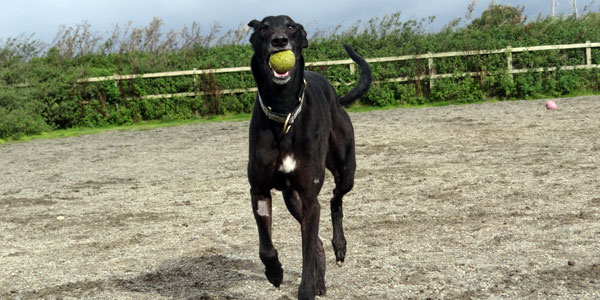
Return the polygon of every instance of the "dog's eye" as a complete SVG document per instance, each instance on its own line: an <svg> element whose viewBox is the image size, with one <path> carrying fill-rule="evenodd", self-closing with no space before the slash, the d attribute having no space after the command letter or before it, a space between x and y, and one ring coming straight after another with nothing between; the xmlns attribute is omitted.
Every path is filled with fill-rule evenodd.
<svg viewBox="0 0 600 300"><path fill-rule="evenodd" d="M296 27L295 29L295 26L291 25L288 25L288 29L291 31L295 31Z"/></svg>
<svg viewBox="0 0 600 300"><path fill-rule="evenodd" d="M267 31L268 27L265 26L265 27L260 28L259 31L261 33L265 33Z"/></svg>

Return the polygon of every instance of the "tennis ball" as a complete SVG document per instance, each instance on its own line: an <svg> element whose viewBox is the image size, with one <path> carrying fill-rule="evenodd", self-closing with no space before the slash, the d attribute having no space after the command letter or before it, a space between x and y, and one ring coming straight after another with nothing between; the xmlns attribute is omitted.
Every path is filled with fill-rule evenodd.
<svg viewBox="0 0 600 300"><path fill-rule="evenodd" d="M270 66L278 73L282 74L290 70L294 67L295 63L295 57L294 53L290 50L285 50L273 54L270 56L269 61Z"/></svg>

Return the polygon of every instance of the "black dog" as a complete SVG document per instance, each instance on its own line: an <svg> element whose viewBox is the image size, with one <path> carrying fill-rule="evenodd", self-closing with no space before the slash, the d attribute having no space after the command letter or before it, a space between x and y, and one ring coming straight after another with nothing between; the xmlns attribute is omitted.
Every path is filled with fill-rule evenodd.
<svg viewBox="0 0 600 300"><path fill-rule="evenodd" d="M301 224L303 263L302 278L298 293L298 299L314 299L315 295L325 295L325 256L322 243L318 235L319 228L320 206L317 197L323 184L326 167L333 173L336 186L330 203L333 227L333 244L337 263L343 263L346 251L346 243L342 226L342 197L352 189L356 165L353 127L349 117L342 106L351 103L368 91L372 79L370 67L350 46L344 45L348 55L360 66L361 74L358 84L346 95L339 98L331 84L320 74L304 70L303 49L309 45L303 26L286 16L265 17L262 21L253 20L248 25L255 30L249 39L255 52L250 65L258 88L258 93L250 123L248 176L251 187L251 202L259 233L259 255L266 268L265 275L276 288L282 283L283 271L271 238L271 189L282 190L285 203L291 213ZM292 50L296 60L294 69L280 75L269 66L270 55L283 50Z"/></svg>

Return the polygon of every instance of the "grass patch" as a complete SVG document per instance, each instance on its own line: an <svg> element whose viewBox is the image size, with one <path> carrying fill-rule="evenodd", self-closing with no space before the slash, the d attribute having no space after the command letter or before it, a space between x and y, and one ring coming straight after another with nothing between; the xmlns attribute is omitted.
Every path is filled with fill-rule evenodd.
<svg viewBox="0 0 600 300"><path fill-rule="evenodd" d="M146 121L134 124L109 126L94 128L76 128L56 130L35 135L24 136L16 140L4 140L0 139L0 144L7 143L12 143L27 142L32 140L65 138L102 133L108 131L145 130L202 123L230 121L245 121L250 120L251 114L243 113L245 114L236 114L220 115L188 120L176 120L164 122L162 121ZM356 113L403 108L417 108L434 107L452 105L467 105L465 104L457 104L446 102L438 102L422 104L400 105L395 106L391 105L382 107L376 106L369 106L359 102L345 109L347 112ZM486 100L479 103L490 102L498 102L498 100Z"/></svg>
<svg viewBox="0 0 600 300"><path fill-rule="evenodd" d="M251 115L249 114L233 114L229 115L222 115L196 119L184 120L176 120L164 122L158 121L145 121L134 124L109 126L94 128L76 128L56 130L35 135L24 136L16 140L6 140L0 139L0 144L9 143L27 142L29 141L43 139L52 139L74 137L86 135L97 134L109 131L145 130L194 124L203 123L229 121L242 121L249 120Z"/></svg>
<svg viewBox="0 0 600 300"><path fill-rule="evenodd" d="M567 98L585 96L596 96L600 95L600 91L590 90L578 90L573 92L572 92L564 96L558 97L561 98Z"/></svg>

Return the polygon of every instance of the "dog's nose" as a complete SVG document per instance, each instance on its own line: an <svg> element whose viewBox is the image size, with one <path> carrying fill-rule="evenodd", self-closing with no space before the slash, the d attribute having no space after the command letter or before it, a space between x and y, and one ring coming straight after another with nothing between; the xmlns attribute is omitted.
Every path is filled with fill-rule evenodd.
<svg viewBox="0 0 600 300"><path fill-rule="evenodd" d="M288 42L288 38L287 37L283 35L279 35L279 36L274 37L271 42L271 45L274 47L283 47L287 46Z"/></svg>

